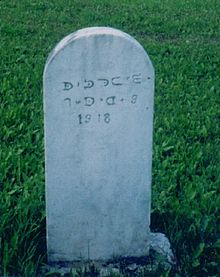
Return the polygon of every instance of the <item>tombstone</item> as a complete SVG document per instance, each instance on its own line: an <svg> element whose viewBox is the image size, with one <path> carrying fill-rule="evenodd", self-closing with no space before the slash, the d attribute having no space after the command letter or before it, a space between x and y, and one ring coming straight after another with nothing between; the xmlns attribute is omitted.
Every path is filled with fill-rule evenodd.
<svg viewBox="0 0 220 277"><path fill-rule="evenodd" d="M107 260L117 257L140 257L148 254L150 242L151 171L152 157L153 103L154 95L154 71L151 61L142 46L133 38L127 34L112 28L97 27L83 29L67 36L57 45L50 55L45 66L44 77L45 146L46 166L47 237L48 255L49 262L68 261L97 260Z"/></svg>

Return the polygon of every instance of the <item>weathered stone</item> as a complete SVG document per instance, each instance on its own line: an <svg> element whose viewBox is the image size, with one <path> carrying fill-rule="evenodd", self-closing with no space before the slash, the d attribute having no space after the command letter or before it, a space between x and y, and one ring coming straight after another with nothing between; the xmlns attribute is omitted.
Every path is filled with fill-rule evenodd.
<svg viewBox="0 0 220 277"><path fill-rule="evenodd" d="M150 236L151 237L150 242L151 240L150 248L152 249L163 257L167 262L171 264L175 264L175 260L171 247L170 243L167 237L162 233L151 233Z"/></svg>
<svg viewBox="0 0 220 277"><path fill-rule="evenodd" d="M48 258L50 262L65 262L95 260L107 260L118 257L138 257L147 255L151 244L150 223L152 145L154 78L154 69L148 56L140 44L132 37L120 31L110 28L99 27L80 30L64 38L54 49L48 59L44 73L45 148L46 158L47 241L48 245Z"/></svg>
<svg viewBox="0 0 220 277"><path fill-rule="evenodd" d="M45 67L44 78L45 139L46 143L46 176L47 198L47 224L48 256L50 261L68 261L86 259L108 259L114 256L138 256L147 254L148 249L150 214L150 195L151 173L154 76L153 67L146 53L137 41L125 33L109 28L88 28L72 34L62 40L56 47L50 56Z"/></svg>

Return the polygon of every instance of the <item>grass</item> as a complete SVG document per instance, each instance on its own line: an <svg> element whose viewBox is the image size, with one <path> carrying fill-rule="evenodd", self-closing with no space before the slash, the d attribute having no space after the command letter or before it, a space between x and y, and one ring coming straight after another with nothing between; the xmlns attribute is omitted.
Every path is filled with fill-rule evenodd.
<svg viewBox="0 0 220 277"><path fill-rule="evenodd" d="M220 276L220 229L220 199L219 195L220 185L220 31L220 2L216 0L185 0L113 1L81 0L66 1L26 0L0 0L0 56L0 137L1 141L0 156L1 163L0 170L0 275L34 276L41 265L46 262L45 235L44 163L42 92L42 72L49 52L62 37L78 29L90 26L111 26L127 32L136 38L146 49L155 67L156 79L154 134L153 181L152 190L152 230L163 232L169 237L176 254L181 276Z"/></svg>

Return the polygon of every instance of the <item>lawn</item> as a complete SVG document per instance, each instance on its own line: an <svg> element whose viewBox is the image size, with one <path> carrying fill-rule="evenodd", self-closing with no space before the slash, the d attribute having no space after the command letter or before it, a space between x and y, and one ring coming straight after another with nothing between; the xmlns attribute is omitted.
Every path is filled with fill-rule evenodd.
<svg viewBox="0 0 220 277"><path fill-rule="evenodd" d="M44 0L0 0L0 11L0 136L0 276L35 276L42 264L46 263L45 215L44 153L42 75L47 56L59 40L68 34L82 28L92 26L110 26L125 31L137 39L147 51L155 68L156 80L154 127L152 203L151 230L165 233L170 240L178 262L178 272L175 276L220 276L220 137L220 0L178 0L129 0L115 1L99 0L58 0L54 1Z"/></svg>

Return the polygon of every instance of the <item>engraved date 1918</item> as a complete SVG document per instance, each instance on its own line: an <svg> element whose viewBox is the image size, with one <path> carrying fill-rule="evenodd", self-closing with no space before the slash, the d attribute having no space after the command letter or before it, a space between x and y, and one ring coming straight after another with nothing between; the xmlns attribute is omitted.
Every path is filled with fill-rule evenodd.
<svg viewBox="0 0 220 277"><path fill-rule="evenodd" d="M110 114L108 113L103 113L105 114L101 114L95 115L88 114L82 115L84 114L78 114L78 122L80 125L87 124L88 124L94 120L99 123L103 122L107 124L109 124L111 120Z"/></svg>

